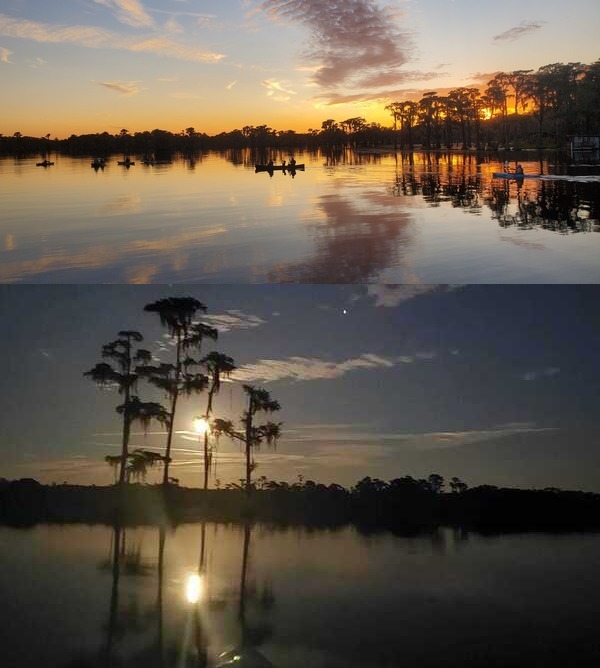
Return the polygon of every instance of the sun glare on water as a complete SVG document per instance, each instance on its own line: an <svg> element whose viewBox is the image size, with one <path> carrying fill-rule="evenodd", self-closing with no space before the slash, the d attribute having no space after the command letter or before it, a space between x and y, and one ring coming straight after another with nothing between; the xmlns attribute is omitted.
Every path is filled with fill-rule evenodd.
<svg viewBox="0 0 600 668"><path fill-rule="evenodd" d="M186 577L185 592L185 596L188 603L192 604L196 604L203 598L204 588L204 582L202 577L196 573L191 573Z"/></svg>

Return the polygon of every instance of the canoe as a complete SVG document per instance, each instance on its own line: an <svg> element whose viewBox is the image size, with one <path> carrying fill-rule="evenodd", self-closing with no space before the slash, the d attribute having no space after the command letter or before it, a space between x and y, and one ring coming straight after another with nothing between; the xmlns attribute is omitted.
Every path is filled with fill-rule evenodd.
<svg viewBox="0 0 600 668"><path fill-rule="evenodd" d="M45 160L45 161L38 163L36 163L36 166L41 166L43 167L50 166L54 165L54 162L49 161Z"/></svg>
<svg viewBox="0 0 600 668"><path fill-rule="evenodd" d="M130 166L135 165L135 162L133 161L118 161L118 165L126 166Z"/></svg>
<svg viewBox="0 0 600 668"><path fill-rule="evenodd" d="M517 179L532 178L536 178L534 179L540 178L541 174L519 174L507 172L498 172L493 174L493 178Z"/></svg>
<svg viewBox="0 0 600 668"><path fill-rule="evenodd" d="M267 171L267 172L274 171L291 171L304 170L306 165L302 164L297 164L293 166L287 165L276 165L270 166L266 165L256 164L255 169L256 172L260 172Z"/></svg>
<svg viewBox="0 0 600 668"><path fill-rule="evenodd" d="M104 167L106 165L106 161L102 160L100 161L95 161L91 162L91 167L96 168Z"/></svg>

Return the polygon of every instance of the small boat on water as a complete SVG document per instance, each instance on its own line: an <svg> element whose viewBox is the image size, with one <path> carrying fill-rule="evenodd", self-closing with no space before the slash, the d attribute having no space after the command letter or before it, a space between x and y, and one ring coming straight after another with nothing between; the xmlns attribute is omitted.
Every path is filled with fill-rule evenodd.
<svg viewBox="0 0 600 668"><path fill-rule="evenodd" d="M106 160L102 158L103 159L95 159L95 160L91 162L91 167L96 168L101 168L105 167L106 164Z"/></svg>
<svg viewBox="0 0 600 668"><path fill-rule="evenodd" d="M516 179L518 180L527 178L532 179L537 179L542 176L539 174L528 174L522 173L518 174L513 172L493 172L493 178Z"/></svg>
<svg viewBox="0 0 600 668"><path fill-rule="evenodd" d="M55 163L47 160L42 161L44 162L36 163L36 166L43 166L41 167L53 166L54 164Z"/></svg>
<svg viewBox="0 0 600 668"><path fill-rule="evenodd" d="M287 171L291 172L301 170L299 171L304 171L305 167L305 164L285 165L267 165L255 164L255 172Z"/></svg>
<svg viewBox="0 0 600 668"><path fill-rule="evenodd" d="M118 161L117 164L121 166L125 166L128 167L136 164L135 163L134 161L127 160L123 160L125 161Z"/></svg>

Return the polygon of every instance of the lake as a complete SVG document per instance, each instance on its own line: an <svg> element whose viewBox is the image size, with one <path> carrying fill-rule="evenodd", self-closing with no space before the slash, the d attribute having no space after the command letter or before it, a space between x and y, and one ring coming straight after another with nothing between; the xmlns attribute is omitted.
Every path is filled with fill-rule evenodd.
<svg viewBox="0 0 600 668"><path fill-rule="evenodd" d="M335 531L274 530L262 525L248 526L191 524L164 530L153 527L118 529L105 526L41 525L26 529L0 527L0 586L2 609L0 636L4 666L66 668L101 666L273 666L277 668L386 668L394 666L536 666L599 665L600 649L597 627L600 616L600 534L519 534L488 537L442 528L434 534L404 537L385 533L363 536L351 527Z"/></svg>
<svg viewBox="0 0 600 668"><path fill-rule="evenodd" d="M246 150L177 158L168 165L122 167L113 156L104 169L92 169L90 159L53 155L54 167L35 167L39 158L0 158L0 282L105 283L241 283L276 282L339 283L600 283L600 178L597 170L576 169L525 153L519 156L526 173L550 176L518 182L492 178L502 167L500 160L461 154L363 155L348 151L331 158L319 153L296 154L297 163L306 163L306 170L295 173L254 173L254 156Z"/></svg>

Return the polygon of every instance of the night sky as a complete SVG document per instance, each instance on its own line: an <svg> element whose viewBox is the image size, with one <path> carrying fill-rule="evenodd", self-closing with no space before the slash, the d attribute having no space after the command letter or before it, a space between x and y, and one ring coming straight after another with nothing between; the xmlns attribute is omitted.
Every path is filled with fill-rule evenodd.
<svg viewBox="0 0 600 668"><path fill-rule="evenodd" d="M232 356L240 368L236 380L266 387L283 407L273 418L283 422L283 436L276 450L261 450L255 475L294 482L300 474L306 479L350 485L365 475L387 479L403 475L422 477L434 472L476 484L528 487L557 487L600 492L600 421L597 408L600 382L599 286L22 286L0 285L3 371L0 379L3 413L0 437L0 478L34 477L43 482L110 484L114 475L102 458L120 452L120 419L114 411L118 395L98 388L81 374L100 360L100 347L123 329L137 329L145 335L144 345L166 362L169 354L157 316L142 312L145 304L166 296L192 295L209 306L205 321L221 330L218 342L208 342L203 352L215 349ZM177 417L173 474L186 486L200 486L202 469L196 436L190 432L193 416L204 412L205 396L185 400ZM241 455L237 445L220 440L217 476L223 484L243 476ZM218 416L236 418L242 411L241 390L234 382L224 385L215 407ZM131 447L162 447L164 436L152 431L147 435L137 431ZM161 400L157 392L142 384L138 393L144 399ZM149 475L148 482L158 479L158 471Z"/></svg>

